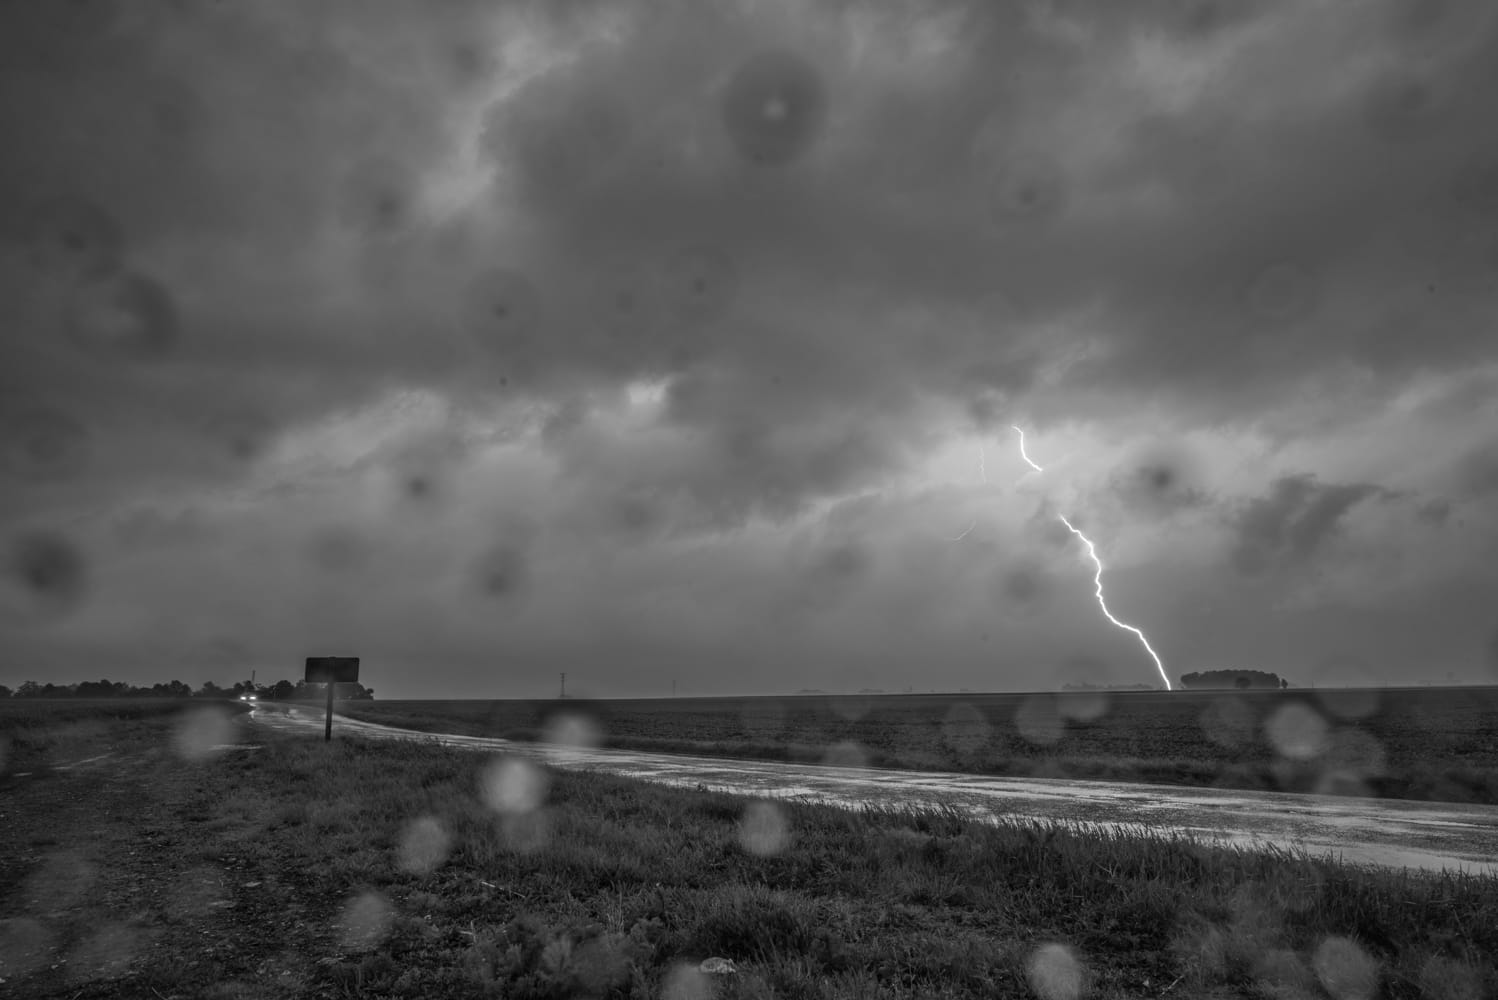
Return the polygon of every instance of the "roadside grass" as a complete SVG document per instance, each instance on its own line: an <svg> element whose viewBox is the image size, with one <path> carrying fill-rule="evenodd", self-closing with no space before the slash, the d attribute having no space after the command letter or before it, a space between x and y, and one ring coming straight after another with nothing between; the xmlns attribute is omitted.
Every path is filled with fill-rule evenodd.
<svg viewBox="0 0 1498 1000"><path fill-rule="evenodd" d="M139 731L139 725L182 719L213 712L228 718L246 710L237 702L209 700L130 698L87 699L11 699L0 700L0 772L40 767L107 751L117 744L122 733Z"/></svg>
<svg viewBox="0 0 1498 1000"><path fill-rule="evenodd" d="M836 699L726 699L641 702L476 701L340 702L337 710L352 717L418 731L493 737L527 742L557 740L559 724L579 719L596 731L598 746L639 751L805 763L853 763L889 769L933 770L1012 777L1061 778L1498 804L1498 689L1468 696L1466 705L1448 704L1450 692L1422 693L1431 705L1389 698L1381 716L1319 723L1325 751L1302 759L1277 753L1265 731L1276 707L1285 704L1309 705L1307 693L1275 694L1186 693L1175 704L1117 699L1109 716L1082 723L1052 714L1045 738L1029 741L1015 732L1015 725L988 721L1025 702L1012 696L963 697L881 709L877 698L862 717L849 720L827 706ZM1224 716L1234 722L1235 743L1212 731ZM953 707L967 714L952 722Z"/></svg>
<svg viewBox="0 0 1498 1000"><path fill-rule="evenodd" d="M1184 840L1004 822L992 826L951 811L849 810L662 787L610 776L547 770L518 759L467 753L417 741L321 740L255 729L260 749L174 763L173 828L154 826L163 844L152 864L218 876L212 903L167 901L153 959L113 970L106 995L237 997L259 996L746 997L870 998L923 997L1325 996L1482 997L1498 988L1498 877L1386 873L1283 852L1256 853ZM203 959L196 921L211 904L219 944ZM709 979L695 970L710 955L732 959L739 972Z"/></svg>

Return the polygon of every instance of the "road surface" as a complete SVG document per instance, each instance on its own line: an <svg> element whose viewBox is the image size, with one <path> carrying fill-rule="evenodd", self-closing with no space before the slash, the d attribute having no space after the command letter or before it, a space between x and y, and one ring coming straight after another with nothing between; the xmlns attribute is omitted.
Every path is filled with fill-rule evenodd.
<svg viewBox="0 0 1498 1000"><path fill-rule="evenodd" d="M492 738L427 734L334 715L334 733L381 739L422 739L461 749L517 755L567 769L600 772L677 786L698 787L738 794L853 806L953 806L978 817L1057 821L1082 827L1135 829L1158 834L1186 834L1203 841L1250 847L1274 846L1337 856L1346 863L1386 867L1498 874L1498 806L1247 791L1060 779L1022 779L930 772L835 767L773 761L752 761L532 744ZM250 714L253 722L284 730L323 734L324 713L292 708L287 713L259 707Z"/></svg>

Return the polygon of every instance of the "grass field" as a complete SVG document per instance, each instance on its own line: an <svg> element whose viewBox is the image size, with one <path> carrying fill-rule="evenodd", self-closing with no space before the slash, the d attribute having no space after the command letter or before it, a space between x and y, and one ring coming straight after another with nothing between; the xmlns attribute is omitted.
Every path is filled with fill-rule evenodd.
<svg viewBox="0 0 1498 1000"><path fill-rule="evenodd" d="M520 761L419 744L281 734L221 715L213 739L246 747L210 751L200 714L109 721L97 735L115 756L79 770L0 778L0 993L39 998L461 997L604 998L1185 997L1484 997L1498 987L1498 878L1386 874L1281 854L1253 854L1171 840L1082 835L1063 829L978 824L950 814L852 812L664 788L601 775L545 771ZM710 979L695 970L709 956L734 960L738 972Z"/></svg>
<svg viewBox="0 0 1498 1000"><path fill-rule="evenodd" d="M1245 692L1087 692L1037 695L993 694L559 701L385 701L341 703L339 710L360 718L426 731L540 741L578 731L562 721L584 719L604 746L731 757L845 763L1003 775L1106 779L1238 788L1368 795L1459 802L1498 803L1498 687L1430 689L1341 689Z"/></svg>

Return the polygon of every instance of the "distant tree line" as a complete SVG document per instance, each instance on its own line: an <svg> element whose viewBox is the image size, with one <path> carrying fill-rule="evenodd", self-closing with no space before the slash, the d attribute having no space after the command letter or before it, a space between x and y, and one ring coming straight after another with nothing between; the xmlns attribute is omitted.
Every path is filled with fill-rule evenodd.
<svg viewBox="0 0 1498 1000"><path fill-rule="evenodd" d="M236 699L248 694L264 700L297 700L326 698L326 685L281 680L271 685L261 685L248 681L237 682L229 687L222 687L209 680L196 690L178 680L146 686L138 686L103 679L63 685L28 680L14 690L0 684L0 698L98 698L127 697L217 699ZM338 684L335 690L335 699L372 700L375 692L357 683Z"/></svg>
<svg viewBox="0 0 1498 1000"><path fill-rule="evenodd" d="M1109 684L1086 682L1070 682L1062 684L1062 691L1118 691L1159 690L1158 686L1146 683L1131 683Z"/></svg>
<svg viewBox="0 0 1498 1000"><path fill-rule="evenodd" d="M1289 683L1274 673L1255 670L1214 670L1185 674L1180 677L1181 687L1188 688L1281 689L1289 687Z"/></svg>

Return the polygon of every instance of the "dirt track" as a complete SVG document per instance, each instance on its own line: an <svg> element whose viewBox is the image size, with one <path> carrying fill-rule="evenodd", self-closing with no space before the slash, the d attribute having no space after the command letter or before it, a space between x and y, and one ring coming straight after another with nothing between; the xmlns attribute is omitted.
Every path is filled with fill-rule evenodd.
<svg viewBox="0 0 1498 1000"><path fill-rule="evenodd" d="M980 816L1036 818L1085 825L1132 827L1248 846L1276 846L1339 855L1345 862L1438 871L1498 872L1498 807L1398 800L1256 792L1073 780L1009 779L929 772L893 771L548 746L488 738L418 733L335 715L334 739L341 733L381 739L428 739L461 749L518 754L574 770L598 771L657 782L745 794L820 801L846 805L951 805ZM292 708L288 713L259 708L250 717L259 724L322 736L323 713Z"/></svg>

